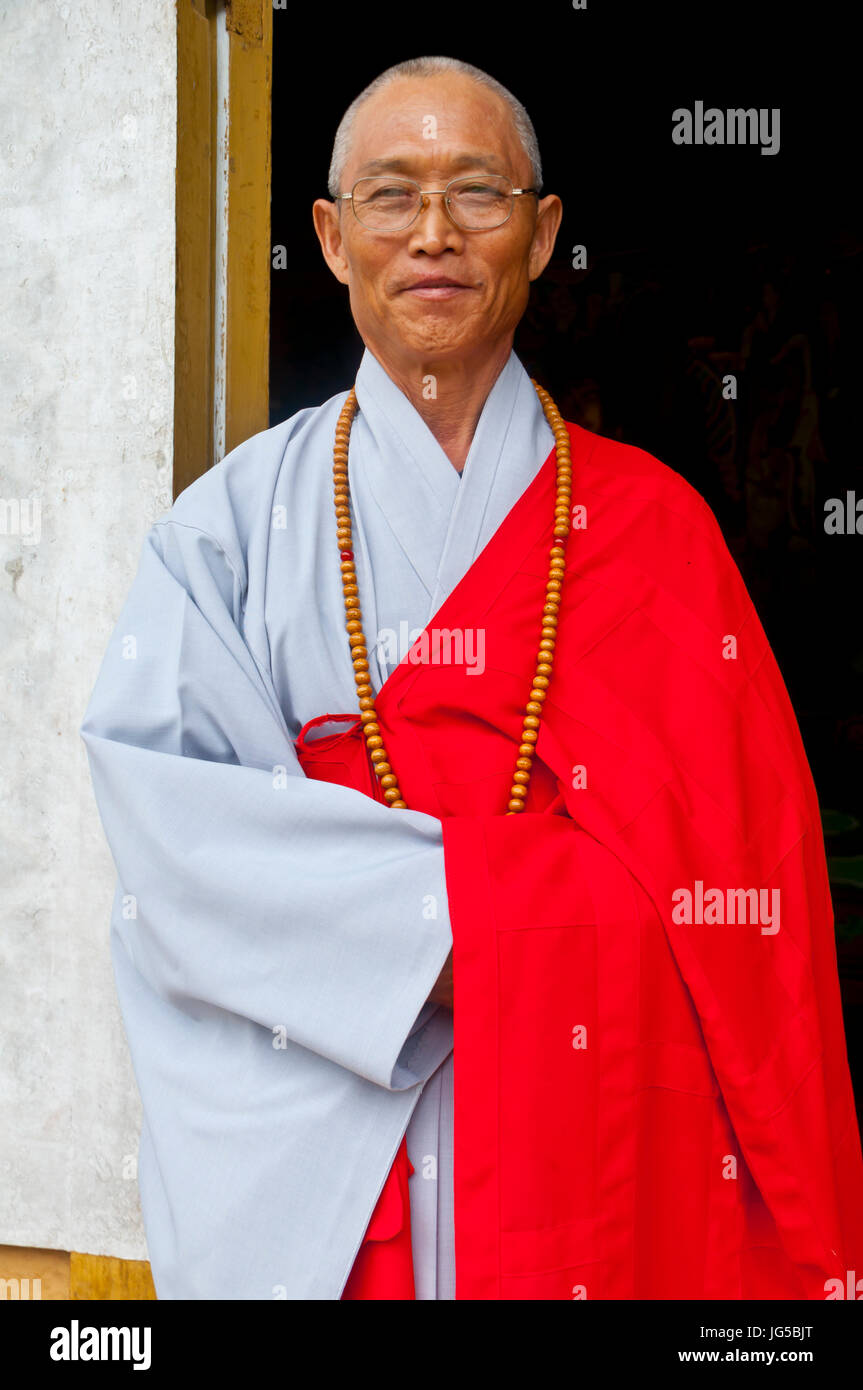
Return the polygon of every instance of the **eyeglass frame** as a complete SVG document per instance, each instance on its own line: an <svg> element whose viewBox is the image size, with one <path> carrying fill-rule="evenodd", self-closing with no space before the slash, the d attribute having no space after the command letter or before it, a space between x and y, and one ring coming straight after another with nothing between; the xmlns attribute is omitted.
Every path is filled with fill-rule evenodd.
<svg viewBox="0 0 863 1390"><path fill-rule="evenodd" d="M425 210L429 195L444 195L444 204L448 216L457 229L468 232L496 230L507 223L513 215L516 196L533 194L539 198L539 190L533 187L523 188L511 188L512 203L507 217L501 222L490 227L466 228L456 221L449 206L447 196L453 184L468 181L478 176L470 175L462 175L452 179L443 190L436 189L424 190L418 182L400 175L392 175L395 181L411 184L418 189L421 196L420 206L409 222L402 227L397 228L371 227L360 218L353 203L354 193L359 182L380 177L384 178L388 175L368 175L356 180L350 192L335 195L333 201L338 202L350 199L353 213L358 222L368 230L388 232L401 232L411 228ZM505 178L510 182L507 175L492 175L492 177Z"/></svg>

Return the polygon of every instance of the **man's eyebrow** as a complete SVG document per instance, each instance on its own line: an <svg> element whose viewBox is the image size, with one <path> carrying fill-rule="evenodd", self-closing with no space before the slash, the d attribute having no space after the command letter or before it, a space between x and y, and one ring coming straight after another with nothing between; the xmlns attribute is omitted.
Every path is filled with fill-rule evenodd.
<svg viewBox="0 0 863 1390"><path fill-rule="evenodd" d="M364 173L402 173L409 176L416 166L415 160L395 156L366 161L358 170L358 176ZM494 172L502 172L503 161L498 156L478 154L463 154L450 161L450 167L454 169L479 168Z"/></svg>

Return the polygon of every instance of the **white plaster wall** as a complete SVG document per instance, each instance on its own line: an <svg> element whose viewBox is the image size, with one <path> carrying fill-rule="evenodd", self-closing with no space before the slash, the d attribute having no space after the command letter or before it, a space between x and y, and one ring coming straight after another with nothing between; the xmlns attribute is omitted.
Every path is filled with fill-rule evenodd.
<svg viewBox="0 0 863 1390"><path fill-rule="evenodd" d="M133 576L144 531L170 504L173 394L174 186L176 123L175 0L1 0L0 25L0 499L39 499L41 518L0 513L0 777L0 1242L145 1258L134 1169L139 1123L138 1101L113 984L107 937L115 874L96 813L79 726L107 640Z"/></svg>

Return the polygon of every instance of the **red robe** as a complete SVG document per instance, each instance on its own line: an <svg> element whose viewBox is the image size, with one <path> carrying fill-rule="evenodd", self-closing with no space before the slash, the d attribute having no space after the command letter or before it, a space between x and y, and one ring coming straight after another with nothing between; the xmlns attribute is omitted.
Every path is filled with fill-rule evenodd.
<svg viewBox="0 0 863 1390"><path fill-rule="evenodd" d="M408 806L442 819L454 976L454 1216L457 1299L825 1299L825 1282L863 1268L863 1165L842 1022L831 902L816 794L791 704L758 617L712 513L694 489L650 455L571 425L574 504L587 509L570 535L554 665L524 814L504 816L536 654L552 530L555 470L553 453L426 629L485 630L485 673L408 652L375 699L386 747ZM406 1152L402 1143L343 1297L413 1298ZM299 750L307 773L380 796L355 715L345 730ZM762 917L739 924L680 921L680 889L697 896L700 891L765 890ZM766 914L779 889L779 931Z"/></svg>

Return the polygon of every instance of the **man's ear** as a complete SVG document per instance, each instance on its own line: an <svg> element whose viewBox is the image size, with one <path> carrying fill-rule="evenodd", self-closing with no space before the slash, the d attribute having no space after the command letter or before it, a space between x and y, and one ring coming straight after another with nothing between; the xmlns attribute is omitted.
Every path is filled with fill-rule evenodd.
<svg viewBox="0 0 863 1390"><path fill-rule="evenodd" d="M324 258L332 272L340 283L349 284L348 262L345 252L342 237L338 203L319 198L313 205L313 220Z"/></svg>
<svg viewBox="0 0 863 1390"><path fill-rule="evenodd" d="M562 204L560 198L555 195L549 195L538 203L537 223L530 252L528 269L530 281L536 280L545 268L552 254L557 236L562 220Z"/></svg>

